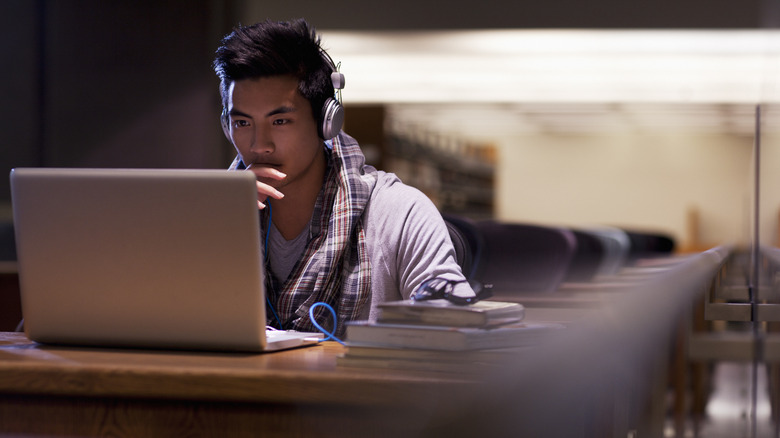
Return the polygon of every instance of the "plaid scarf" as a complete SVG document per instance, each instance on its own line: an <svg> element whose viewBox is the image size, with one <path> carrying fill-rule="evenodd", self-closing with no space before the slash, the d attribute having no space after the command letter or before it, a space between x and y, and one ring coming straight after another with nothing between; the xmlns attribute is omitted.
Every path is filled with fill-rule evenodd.
<svg viewBox="0 0 780 438"><path fill-rule="evenodd" d="M376 181L376 169L365 164L365 159L356 140L342 132L332 140L332 148L325 148L327 168L323 186L318 196L310 226L310 238L303 255L296 264L284 285L279 287L275 284L266 260L266 291L284 328L302 331L317 331L309 317L309 307L318 302L326 302L336 311L338 322L336 336L342 336L345 330L344 323L358 318L368 303L371 291L370 268L365 243L363 214ZM316 321L326 329L333 330L331 315L322 305L313 310ZM267 209L261 218L262 230L268 230L268 215ZM268 325L279 326L270 310L268 316Z"/></svg>

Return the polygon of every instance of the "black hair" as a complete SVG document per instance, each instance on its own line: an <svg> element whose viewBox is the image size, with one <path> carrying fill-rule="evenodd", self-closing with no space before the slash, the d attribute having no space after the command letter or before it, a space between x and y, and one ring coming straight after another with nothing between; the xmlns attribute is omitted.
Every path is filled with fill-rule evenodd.
<svg viewBox="0 0 780 438"><path fill-rule="evenodd" d="M288 22L265 21L249 26L239 26L224 38L216 52L213 68L220 80L220 90L223 108L227 105L227 94L230 84L238 80L277 76L290 75L298 79L300 93L310 102L315 120L319 120L325 100L334 95L334 89L330 77L334 67L320 45L320 38L312 27L302 18Z"/></svg>

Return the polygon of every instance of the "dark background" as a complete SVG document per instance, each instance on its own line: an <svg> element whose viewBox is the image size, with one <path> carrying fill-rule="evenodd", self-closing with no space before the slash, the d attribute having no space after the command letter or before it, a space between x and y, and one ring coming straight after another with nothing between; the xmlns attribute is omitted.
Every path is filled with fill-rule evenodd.
<svg viewBox="0 0 780 438"><path fill-rule="evenodd" d="M223 137L218 123L219 105L217 82L211 68L212 55L222 36L238 23L248 24L265 18L282 19L304 17L320 29L596 28L774 28L778 1L684 0L639 1L627 0L547 0L541 1L495 0L473 1L399 0L381 5L363 0L278 2L259 2L228 0L173 0L163 1L115 0L0 0L0 97L0 135L0 175L7 175L11 168L22 166L122 167L226 167L233 152ZM0 204L10 200L7 176L0 177Z"/></svg>

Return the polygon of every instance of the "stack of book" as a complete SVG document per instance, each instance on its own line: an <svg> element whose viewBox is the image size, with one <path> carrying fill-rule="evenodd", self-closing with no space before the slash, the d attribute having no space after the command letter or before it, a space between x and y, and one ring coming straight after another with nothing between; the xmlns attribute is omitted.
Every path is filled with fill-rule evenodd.
<svg viewBox="0 0 780 438"><path fill-rule="evenodd" d="M466 306L455 305L445 300L415 301L404 300L384 303L379 306L380 313L376 321L356 321L348 323L346 330L347 351L336 360L340 366L449 371L457 372L477 369L497 363L523 349L539 344L550 331L564 328L559 324L529 323L522 322L526 311L521 304L495 301L482 301Z"/></svg>

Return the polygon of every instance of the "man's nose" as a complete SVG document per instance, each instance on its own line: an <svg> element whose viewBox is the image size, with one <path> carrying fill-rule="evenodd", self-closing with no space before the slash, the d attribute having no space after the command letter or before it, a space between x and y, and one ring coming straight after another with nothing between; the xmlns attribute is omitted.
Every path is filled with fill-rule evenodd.
<svg viewBox="0 0 780 438"><path fill-rule="evenodd" d="M269 134L268 129L262 126L255 125L253 140L251 147L253 152L260 154L269 153L273 151L274 145L271 137Z"/></svg>

